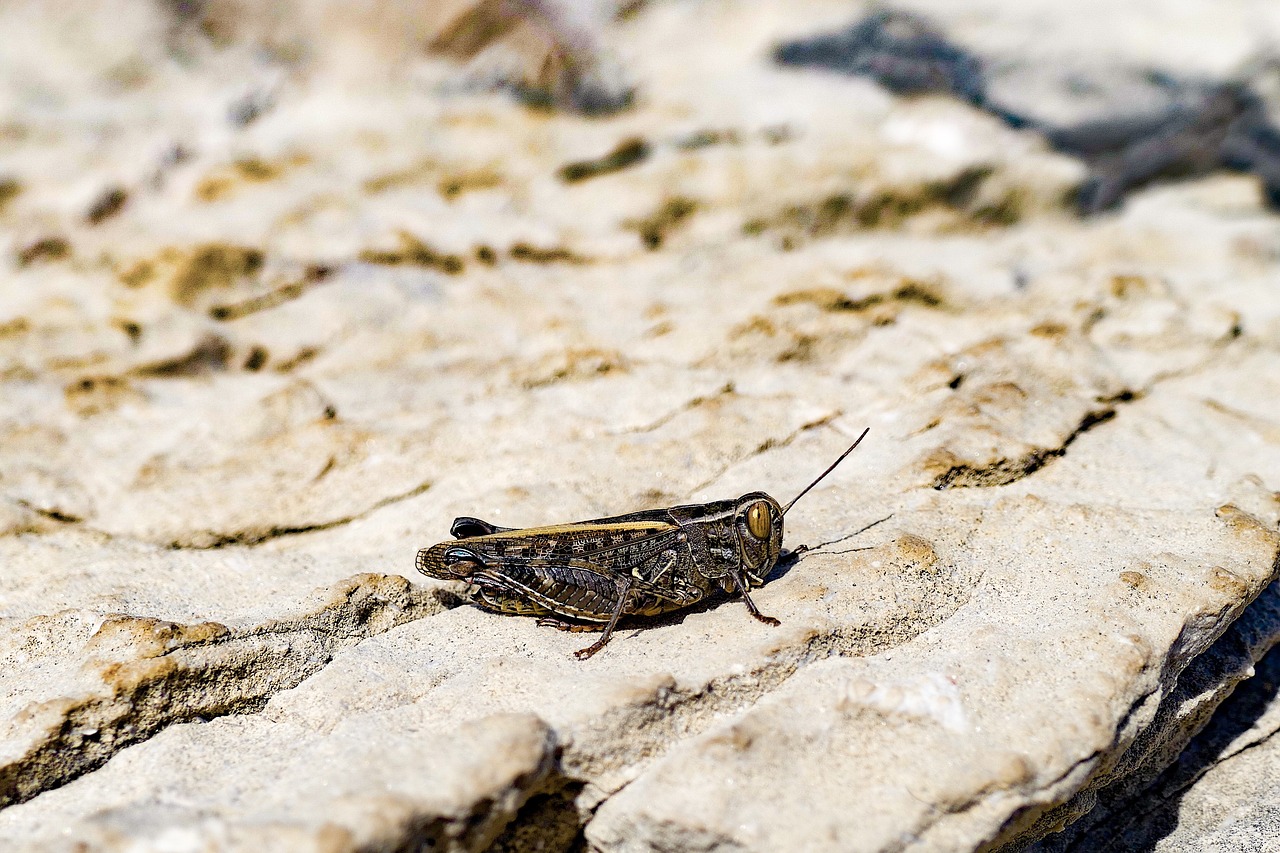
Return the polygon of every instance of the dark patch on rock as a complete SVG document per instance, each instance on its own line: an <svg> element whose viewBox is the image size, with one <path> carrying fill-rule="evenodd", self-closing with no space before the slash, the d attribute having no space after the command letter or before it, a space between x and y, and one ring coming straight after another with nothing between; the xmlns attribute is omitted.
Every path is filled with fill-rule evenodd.
<svg viewBox="0 0 1280 853"><path fill-rule="evenodd" d="M622 354L616 351L593 348L575 348L547 355L532 367L522 378L521 384L527 389L534 389L568 381L600 377L611 373L628 371L629 364Z"/></svg>
<svg viewBox="0 0 1280 853"><path fill-rule="evenodd" d="M820 68L845 74L871 77L896 94L936 93L952 94L974 103L984 101L986 85L981 61L948 41L943 34L920 16L892 10L880 10L844 31L785 43L775 50L774 59L778 64Z"/></svg>
<svg viewBox="0 0 1280 853"><path fill-rule="evenodd" d="M545 264L554 263L582 264L590 262L588 258L577 254L565 247L558 247L544 248L521 242L513 245L509 251L509 257L514 261Z"/></svg>
<svg viewBox="0 0 1280 853"><path fill-rule="evenodd" d="M266 364L269 358L269 353L267 349L260 345L256 345L251 348L249 355L246 358L243 366L245 370L252 372L260 371Z"/></svg>
<svg viewBox="0 0 1280 853"><path fill-rule="evenodd" d="M1053 460L1065 455L1069 447L1078 437L1096 426L1114 419L1117 413L1113 407L1087 413L1078 426L1056 447L1035 448L1015 458L1000 459L989 464L978 466L961 463L944 450L927 459L924 466L945 468L933 479L933 488L940 490L957 487L991 487L1007 485L1031 475Z"/></svg>
<svg viewBox="0 0 1280 853"><path fill-rule="evenodd" d="M1070 201L1083 216L1114 208L1128 192L1158 180L1200 176L1221 169L1251 172L1263 180L1267 204L1280 208L1280 132L1270 120L1261 97L1245 82L1191 83L1160 74L1151 75L1170 93L1172 105L1152 112L1146 107L1062 128L1038 117L1003 107L989 98L981 60L955 45L921 17L886 9L872 14L843 32L794 41L777 47L774 58L779 64L821 68L839 73L869 77L897 94L933 93L953 95L994 115L1013 128L1038 130L1056 150L1082 159L1092 172ZM990 210L992 224L1017 220L1008 210Z"/></svg>
<svg viewBox="0 0 1280 853"><path fill-rule="evenodd" d="M261 269L265 261L265 255L259 248L219 243L211 243L198 246L180 260L170 282L170 293L176 303L187 306L194 304L205 291L230 288L243 281L256 275Z"/></svg>
<svg viewBox="0 0 1280 853"><path fill-rule="evenodd" d="M85 215L86 221L91 225L96 225L118 214L123 208L128 199L128 193L124 188L116 186L105 189L90 206Z"/></svg>
<svg viewBox="0 0 1280 853"><path fill-rule="evenodd" d="M276 307L301 296L310 287L329 278L334 270L327 265L309 265L299 279L268 292L234 303L218 305L210 309L209 314L214 319L224 321L234 320L261 311Z"/></svg>
<svg viewBox="0 0 1280 853"><path fill-rule="evenodd" d="M858 313L891 302L917 305L928 308L936 309L946 306L943 297L932 285L914 280L905 280L893 291L873 293L855 300L837 289L824 288L797 291L781 294L773 300L776 305L812 304L827 312L851 312Z"/></svg>
<svg viewBox="0 0 1280 853"><path fill-rule="evenodd" d="M580 813L575 801L584 786L582 782L570 782L557 775L560 785L547 792L536 794L527 800L512 820L488 848L489 853L523 853L527 851L538 851L576 853L587 849L583 830L585 816Z"/></svg>
<svg viewBox="0 0 1280 853"><path fill-rule="evenodd" d="M797 237L819 238L842 232L881 228L898 228L908 219L929 211L948 212L956 217L956 225L967 224L979 229L1010 226L1020 220L1022 213L1022 199L1016 191L1008 191L994 201L980 201L980 189L994 171L990 165L977 165L965 169L948 179L925 182L916 186L886 187L861 195L850 192L832 194L815 202L790 204L772 216L750 220L741 227L746 236L755 236L772 230L783 232L784 250L793 248Z"/></svg>
<svg viewBox="0 0 1280 853"><path fill-rule="evenodd" d="M291 358L276 364L273 369L278 373L287 373L315 359L319 355L320 349L308 346L302 348Z"/></svg>
<svg viewBox="0 0 1280 853"><path fill-rule="evenodd" d="M141 399L141 395L125 378L114 376L87 376L64 387L64 398L69 408L82 416L89 416L113 410L126 401Z"/></svg>
<svg viewBox="0 0 1280 853"><path fill-rule="evenodd" d="M360 251L359 258L363 262L387 266L410 265L435 269L450 275L461 274L465 268L465 261L458 255L439 252L413 235L405 231L400 231L398 235L400 248L391 250L368 249Z"/></svg>
<svg viewBox="0 0 1280 853"><path fill-rule="evenodd" d="M48 236L37 239L17 251L16 259L19 267L25 267L38 263L58 261L66 259L71 253L70 243L64 238L60 236Z"/></svg>
<svg viewBox="0 0 1280 853"><path fill-rule="evenodd" d="M181 378L205 375L227 369L232 353L232 347L226 339L216 335L206 335L187 354L137 367L131 372L141 376L160 378Z"/></svg>
<svg viewBox="0 0 1280 853"><path fill-rule="evenodd" d="M3 213L6 208L11 201L21 194L22 190L22 186L16 179L10 178L0 178L0 213Z"/></svg>
<svg viewBox="0 0 1280 853"><path fill-rule="evenodd" d="M675 147L682 150L691 151L722 144L738 144L741 140L740 134L736 130L730 129L719 130L707 129L694 132L678 139L673 142Z"/></svg>
<svg viewBox="0 0 1280 853"><path fill-rule="evenodd" d="M240 185L266 183L277 179L290 169L308 163L308 158L302 155L295 155L280 160L270 161L255 157L242 158L227 166L217 169L199 182L195 189L195 195L200 201L209 202L218 201L230 196Z"/></svg>
<svg viewBox="0 0 1280 853"><path fill-rule="evenodd" d="M699 205L696 200L681 196L675 196L664 201L657 209L647 216L640 219L629 221L623 224L638 233L645 248L652 251L661 248L668 234L683 226L697 210Z"/></svg>
<svg viewBox="0 0 1280 853"><path fill-rule="evenodd" d="M558 170L557 176L566 183L574 183L617 172L646 160L651 152L650 144L639 138L632 138L622 142L607 154L599 158L567 163Z"/></svg>
<svg viewBox="0 0 1280 853"><path fill-rule="evenodd" d="M440 179L437 185L437 189L441 196L451 201L467 192L494 188L502 185L502 176L493 170L487 169L480 169L457 174Z"/></svg>

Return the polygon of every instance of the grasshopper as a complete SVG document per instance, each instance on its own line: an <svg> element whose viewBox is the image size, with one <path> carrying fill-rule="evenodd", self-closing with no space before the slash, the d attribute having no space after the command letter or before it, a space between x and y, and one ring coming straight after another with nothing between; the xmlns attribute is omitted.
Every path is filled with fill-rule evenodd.
<svg viewBox="0 0 1280 853"><path fill-rule="evenodd" d="M762 586L781 555L785 514L859 445L868 429L830 466L785 506L764 492L752 492L735 499L657 509L573 523L521 529L500 527L473 517L456 517L449 532L456 538L418 551L417 570L436 579L469 582L474 588L473 603L499 613L536 616L541 624L569 631L604 631L598 641L574 653L579 660L589 658L608 644L621 616L654 616L690 607L710 597L718 588L739 593L753 618L776 627L780 621L759 612L747 589ZM801 546L792 553L801 554L808 548Z"/></svg>

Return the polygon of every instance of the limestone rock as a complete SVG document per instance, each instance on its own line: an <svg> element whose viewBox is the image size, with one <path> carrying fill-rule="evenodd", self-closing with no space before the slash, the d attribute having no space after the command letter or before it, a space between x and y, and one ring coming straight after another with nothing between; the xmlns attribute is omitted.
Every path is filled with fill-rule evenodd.
<svg viewBox="0 0 1280 853"><path fill-rule="evenodd" d="M1157 815L1167 851L1252 842L1273 825L1264 793L1235 800L1236 772L1275 778L1269 727L1280 549L1280 299L1273 282L1280 235L1251 178L1224 174L1142 190L1112 214L1082 222L1070 202L1086 172L1078 162L954 99L896 97L867 82L774 66L777 44L848 21L845 3L633 3L599 35L637 88L631 108L605 118L531 107L418 50L457 19L448 3L401 28L363 29L342 4L298 1L295 17L234 19L232 3L202 5L245 28L203 27L143 0L119 4L7 4L1 14L0 106L0 784L0 844L9 849L144 850L779 850L1067 849L1103 836L1136 848L1153 838L1124 814ZM592 639L462 605L468 592L416 575L412 557L464 514L509 527L549 524L765 490L787 501L869 425L868 440L786 516L786 546L813 549L783 563L753 598L782 625L770 629L724 598L651 622L625 622L603 653L583 663L571 654ZM1242 62L1257 31L1280 24L1270 8L1131 3L1114 29L1050 3L959 7L921 0L907 5L1011 70L1095 48L1125 67L1194 63L1196 74L1223 75ZM377 5L384 20L404 22L408 6Z"/></svg>

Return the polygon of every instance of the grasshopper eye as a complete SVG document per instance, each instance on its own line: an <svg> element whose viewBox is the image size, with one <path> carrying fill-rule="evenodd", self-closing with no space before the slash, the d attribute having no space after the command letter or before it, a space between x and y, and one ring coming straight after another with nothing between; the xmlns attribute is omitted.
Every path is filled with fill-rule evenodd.
<svg viewBox="0 0 1280 853"><path fill-rule="evenodd" d="M763 500L753 504L748 508L746 517L748 530L755 539L765 540L770 537L772 524L768 505Z"/></svg>

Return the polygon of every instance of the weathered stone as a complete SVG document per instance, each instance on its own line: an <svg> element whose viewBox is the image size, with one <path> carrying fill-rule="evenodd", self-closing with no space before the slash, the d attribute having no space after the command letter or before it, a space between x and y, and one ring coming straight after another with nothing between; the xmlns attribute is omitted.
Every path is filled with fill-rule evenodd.
<svg viewBox="0 0 1280 853"><path fill-rule="evenodd" d="M523 849L970 850L1095 838L1124 813L1167 815L1178 800L1194 815L1164 849L1263 837L1268 799L1222 806L1223 788L1177 776L1181 754L1213 785L1248 755L1260 780L1275 776L1265 732L1229 762L1194 757L1216 707L1248 694L1250 669L1280 637L1272 585L1280 568L1280 299L1272 279L1280 239L1251 179L1226 175L1138 192L1117 213L1083 224L1071 210L1083 166L968 106L938 98L897 99L867 82L772 66L778 43L848 20L848 8L819 3L644 4L605 34L641 86L632 109L607 119L532 110L487 86L459 85L460 68L414 53L466 12L445 3L409 26L368 29L332 4L299 2L297 20L244 17L217 28L230 6L212 2L205 32L146 2L118 12L14 3L1 10L0 86L6 155L0 198L0 840L17 849ZM865 444L787 515L787 546L816 546L753 594L780 627L760 625L733 599L623 629L588 663L571 656L591 639L459 605L463 592L414 574L413 553L445 537L454 515L525 527L766 490L785 502L867 427ZM1099 29L1046 4L961 16L952 4L917 3L965 45L1027 65L1097 45L1127 67L1194 61L1196 73L1224 75L1258 30L1241 12L1191 4L1163 38ZM1149 28L1168 18L1144 1L1125 13ZM85 217L117 189L128 198L108 215ZM1189 33L1214 47L1187 52Z"/></svg>

